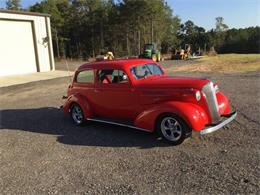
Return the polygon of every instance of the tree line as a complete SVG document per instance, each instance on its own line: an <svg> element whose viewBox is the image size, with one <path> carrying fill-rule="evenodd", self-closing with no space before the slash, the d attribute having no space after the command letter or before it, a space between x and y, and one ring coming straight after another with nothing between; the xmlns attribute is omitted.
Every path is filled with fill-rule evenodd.
<svg viewBox="0 0 260 195"><path fill-rule="evenodd" d="M27 11L46 13L51 14L51 24L54 53L57 58L67 57L74 58L86 58L93 57L103 51L113 51L116 56L128 56L141 54L144 43L156 43L164 54L171 52L175 49L183 48L185 44L190 44L193 52L202 51L207 51L213 47L219 53L260 53L260 27L253 27L241 29L229 29L222 17L216 17L216 28L207 31L202 27L197 26L191 20L182 23L178 16L173 15L173 10L168 6L167 1L163 0L60 0L44 0L29 7ZM7 0L6 5L6 9L20 9L20 0Z"/></svg>

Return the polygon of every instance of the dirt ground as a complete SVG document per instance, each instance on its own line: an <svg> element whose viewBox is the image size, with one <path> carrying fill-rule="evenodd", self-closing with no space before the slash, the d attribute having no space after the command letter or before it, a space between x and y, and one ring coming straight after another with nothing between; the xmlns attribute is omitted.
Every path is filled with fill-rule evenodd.
<svg viewBox="0 0 260 195"><path fill-rule="evenodd" d="M186 193L193 194L237 194L260 193L260 141L260 124L259 120L260 98L260 72L223 74L224 73L200 73L170 72L173 76L178 75L206 77L218 83L222 91L229 97L233 107L239 112L236 120L224 128L203 138L195 136L187 140L181 145L174 147L167 145L156 139L156 135L121 127L96 123L91 123L85 127L75 127L68 118L64 117L62 112L58 109L62 102L61 97L65 94L68 83L68 78L62 78L14 86L0 89L0 114L1 119L0 138L0 194L117 194L182 194Z"/></svg>

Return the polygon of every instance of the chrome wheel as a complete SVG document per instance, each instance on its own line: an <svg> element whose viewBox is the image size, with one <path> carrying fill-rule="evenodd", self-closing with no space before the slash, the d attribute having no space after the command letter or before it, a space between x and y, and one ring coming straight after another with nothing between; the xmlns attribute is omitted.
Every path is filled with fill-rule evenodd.
<svg viewBox="0 0 260 195"><path fill-rule="evenodd" d="M161 132L166 139L170 141L177 141L181 138L183 133L181 124L174 118L169 116L162 119L160 126Z"/></svg>
<svg viewBox="0 0 260 195"><path fill-rule="evenodd" d="M78 125L82 124L84 121L84 117L83 112L79 105L75 104L71 107L71 116L74 122Z"/></svg>

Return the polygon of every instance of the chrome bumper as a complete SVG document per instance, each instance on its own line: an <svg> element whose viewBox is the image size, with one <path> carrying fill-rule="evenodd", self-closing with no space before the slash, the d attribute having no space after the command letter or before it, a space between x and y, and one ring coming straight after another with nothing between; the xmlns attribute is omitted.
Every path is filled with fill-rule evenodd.
<svg viewBox="0 0 260 195"><path fill-rule="evenodd" d="M233 120L234 120L237 115L237 112L234 112L232 113L227 116L226 117L225 119L218 124L214 126L211 126L206 128L201 131L200 132L201 135L203 135L214 132L215 131L216 131L229 123Z"/></svg>

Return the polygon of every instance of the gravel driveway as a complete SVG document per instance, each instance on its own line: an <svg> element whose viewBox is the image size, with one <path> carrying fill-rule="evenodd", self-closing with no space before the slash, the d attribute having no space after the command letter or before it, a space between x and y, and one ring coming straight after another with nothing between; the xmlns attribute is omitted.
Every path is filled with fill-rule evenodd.
<svg viewBox="0 0 260 195"><path fill-rule="evenodd" d="M230 99L234 108L238 109L238 117L228 126L214 133L201 138L196 135L176 147L169 146L157 139L155 135L126 128L95 123L91 123L85 127L75 127L63 114L58 108L62 103L61 96L65 94L68 83L68 78L62 78L14 86L0 89L1 126L0 131L0 194L122 194L181 194L185 193L198 194L204 193L209 194L260 193L260 151L260 125L259 121L260 95L260 73L253 72L241 74L178 73L178 75L201 76L209 78L218 83L221 89Z"/></svg>

